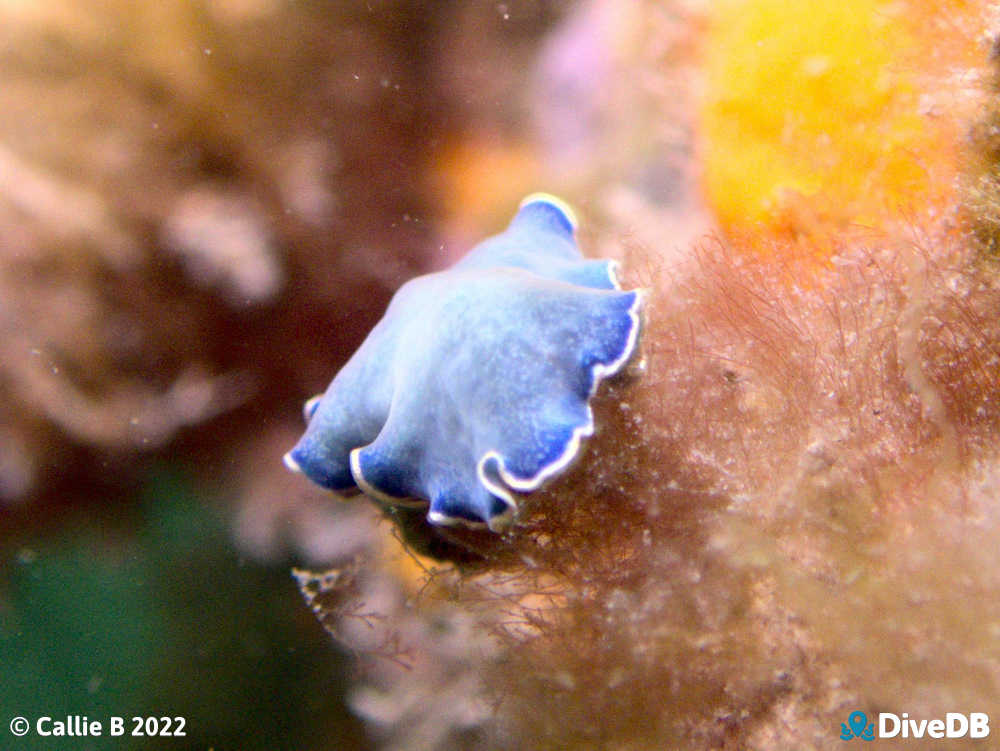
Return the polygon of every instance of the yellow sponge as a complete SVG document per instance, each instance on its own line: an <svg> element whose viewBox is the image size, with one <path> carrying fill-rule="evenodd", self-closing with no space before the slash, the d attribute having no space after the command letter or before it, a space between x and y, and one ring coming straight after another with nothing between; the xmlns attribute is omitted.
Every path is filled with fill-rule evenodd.
<svg viewBox="0 0 1000 751"><path fill-rule="evenodd" d="M811 235L816 223L827 231L846 224L878 225L886 215L923 206L948 187L939 167L954 163L954 151L925 92L932 88L919 68L935 58L935 40L942 41L933 20L959 3L881 2L874 0L813 0L804 4L779 0L722 0L714 3L705 46L705 91L702 106L702 160L707 198L724 229L739 234L766 229Z"/></svg>

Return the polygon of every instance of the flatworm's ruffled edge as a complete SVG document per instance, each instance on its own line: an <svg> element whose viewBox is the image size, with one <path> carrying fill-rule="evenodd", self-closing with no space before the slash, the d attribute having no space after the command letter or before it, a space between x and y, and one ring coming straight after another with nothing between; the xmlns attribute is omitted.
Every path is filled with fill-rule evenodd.
<svg viewBox="0 0 1000 751"><path fill-rule="evenodd" d="M288 451L283 456L282 460L287 469L295 473L303 474L303 470L296 460L292 456L292 452Z"/></svg>
<svg viewBox="0 0 1000 751"><path fill-rule="evenodd" d="M481 470L488 459L496 458L499 474L505 483L516 490L529 491L537 489L545 480L565 468L575 457L579 449L582 438L592 435L594 430L594 421L590 400L597 392L600 382L620 371L628 362L634 353L641 328L640 312L645 294L644 290L638 288L635 292L635 300L629 310L632 325L626 345L620 357L609 364L595 363L591 371L592 383L587 399L587 422L576 428L559 458L544 466L532 477L525 479L517 478L507 471L502 457L497 451L488 451L479 461L477 469L481 482L488 487L491 486Z"/></svg>
<svg viewBox="0 0 1000 751"><path fill-rule="evenodd" d="M307 424L310 422L324 395L323 393L319 393L308 399L303 406L303 414Z"/></svg>
<svg viewBox="0 0 1000 751"><path fill-rule="evenodd" d="M525 197L519 204L519 210L532 203L546 203L554 207L562 213L574 233L578 228L578 219L576 213L570 204L557 196L543 192L535 192Z"/></svg>
<svg viewBox="0 0 1000 751"><path fill-rule="evenodd" d="M324 395L322 392L309 398L303 405L303 414L306 424L310 422ZM295 473L304 474L302 468L294 458L291 450L283 455L282 460L287 469Z"/></svg>
<svg viewBox="0 0 1000 751"><path fill-rule="evenodd" d="M619 275L620 264L615 260L609 260L607 269L609 278L615 290L619 291L623 291L620 280Z"/></svg>
<svg viewBox="0 0 1000 751"><path fill-rule="evenodd" d="M378 488L367 481L364 476L360 464L360 453L366 446L351 449L349 457L351 473L358 487L367 495L384 504L409 508L423 508L429 505L429 501L405 496L394 496Z"/></svg>
<svg viewBox="0 0 1000 751"><path fill-rule="evenodd" d="M340 500L346 501L357 495L363 491L358 487L351 487L335 489L318 485L322 490ZM282 456L282 461L286 468L292 472L299 474L305 474L302 468L292 455L292 451L288 451ZM397 501L395 505L403 505Z"/></svg>
<svg viewBox="0 0 1000 751"><path fill-rule="evenodd" d="M517 511L517 503L508 489L487 476L487 463L492 462L500 478L511 488L524 492L536 490L549 478L567 468L578 455L583 438L593 435L595 424L590 400L596 394L601 381L621 371L634 355L642 327L641 312L646 294L645 289L636 289L635 300L629 310L632 325L626 345L620 357L609 364L596 363L591 370L592 383L587 399L587 421L574 429L561 454L556 460L544 466L532 477L524 479L512 475L506 468L504 460L497 450L488 450L477 463L477 476L480 482L490 493L507 503L505 511L492 517L487 523L472 522L461 517L453 517L437 512L430 512L427 517L432 523L447 526L459 525L474 528L488 527L494 531L503 531L510 526ZM617 286L616 274L613 278Z"/></svg>

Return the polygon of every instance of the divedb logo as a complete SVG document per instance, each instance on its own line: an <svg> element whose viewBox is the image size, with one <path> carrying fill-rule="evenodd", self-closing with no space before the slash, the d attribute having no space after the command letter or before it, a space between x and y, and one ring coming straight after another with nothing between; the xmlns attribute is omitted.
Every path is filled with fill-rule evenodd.
<svg viewBox="0 0 1000 751"><path fill-rule="evenodd" d="M876 722L870 723L865 712L855 711L849 715L846 723L841 723L840 739L847 740L857 738L863 741L871 741L877 738L921 739L961 738L981 739L990 736L989 717L986 713L975 712L969 713L947 712L943 718L921 719L912 719L906 711L900 715L884 712L879 714Z"/></svg>

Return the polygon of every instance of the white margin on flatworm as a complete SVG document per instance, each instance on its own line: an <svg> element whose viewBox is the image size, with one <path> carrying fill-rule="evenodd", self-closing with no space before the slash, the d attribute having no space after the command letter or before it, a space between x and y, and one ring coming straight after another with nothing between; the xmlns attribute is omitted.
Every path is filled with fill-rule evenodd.
<svg viewBox="0 0 1000 751"><path fill-rule="evenodd" d="M575 212L569 203L554 195L543 192L535 192L525 197L519 204L520 209L532 203L547 203L553 206L563 213L570 224L574 233L578 228L578 219Z"/></svg>

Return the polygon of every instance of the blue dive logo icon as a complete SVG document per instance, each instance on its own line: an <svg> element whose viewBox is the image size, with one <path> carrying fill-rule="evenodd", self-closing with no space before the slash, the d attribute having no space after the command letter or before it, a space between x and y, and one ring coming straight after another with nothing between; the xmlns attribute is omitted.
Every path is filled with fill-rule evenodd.
<svg viewBox="0 0 1000 751"><path fill-rule="evenodd" d="M841 734L840 736L842 740L850 740L856 737L866 741L870 741L874 740L874 723L869 724L865 713L860 711L854 711L849 715L847 723L841 723Z"/></svg>

